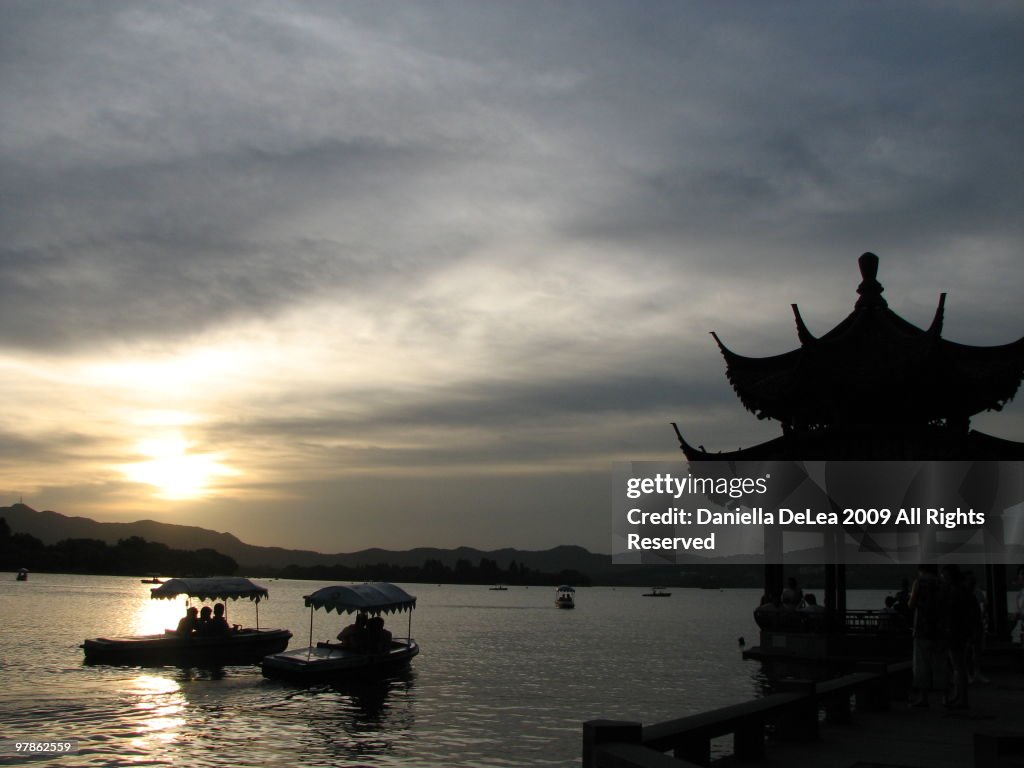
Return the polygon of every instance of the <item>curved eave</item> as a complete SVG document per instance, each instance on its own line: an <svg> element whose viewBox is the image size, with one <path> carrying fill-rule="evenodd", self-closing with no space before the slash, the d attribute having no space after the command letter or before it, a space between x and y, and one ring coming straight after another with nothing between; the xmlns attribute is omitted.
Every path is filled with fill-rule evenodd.
<svg viewBox="0 0 1024 768"><path fill-rule="evenodd" d="M984 347L964 345L946 340L941 341L941 351L953 369L964 391L963 395L969 403L968 411L972 414L987 410L999 410L1017 394L1024 371L1024 337L1007 345Z"/></svg>
<svg viewBox="0 0 1024 768"><path fill-rule="evenodd" d="M969 455L972 459L981 460L993 460L1016 461L1024 460L1024 443L1000 438L972 429L968 434Z"/></svg>
<svg viewBox="0 0 1024 768"><path fill-rule="evenodd" d="M679 440L681 450L689 462L707 461L712 460L717 461L760 460L768 458L788 458L789 442L785 435L752 447L716 453L707 451L702 448L695 448L684 439L676 423L671 423Z"/></svg>
<svg viewBox="0 0 1024 768"><path fill-rule="evenodd" d="M748 357L737 354L724 345L716 334L711 332L725 360L727 378L744 406L760 418L773 417L778 418L775 412L776 398L764 395L775 390L787 391L791 389L805 352L803 348L778 355L758 358Z"/></svg>

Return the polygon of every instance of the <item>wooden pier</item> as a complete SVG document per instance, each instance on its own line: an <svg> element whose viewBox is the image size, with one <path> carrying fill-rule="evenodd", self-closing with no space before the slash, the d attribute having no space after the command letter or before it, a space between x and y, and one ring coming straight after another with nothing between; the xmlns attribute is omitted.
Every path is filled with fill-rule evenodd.
<svg viewBox="0 0 1024 768"><path fill-rule="evenodd" d="M583 768L692 768L712 765L725 767L754 764L768 768L971 768L1024 767L1024 673L1016 659L1014 668L992 673L992 681L970 688L971 709L947 710L934 697L929 708L911 708L907 703L910 679L910 662L891 664L868 663L858 672L822 682L796 680L782 681L777 692L759 699L656 724L602 720L588 721L583 728ZM712 754L712 740L732 735L732 753Z"/></svg>

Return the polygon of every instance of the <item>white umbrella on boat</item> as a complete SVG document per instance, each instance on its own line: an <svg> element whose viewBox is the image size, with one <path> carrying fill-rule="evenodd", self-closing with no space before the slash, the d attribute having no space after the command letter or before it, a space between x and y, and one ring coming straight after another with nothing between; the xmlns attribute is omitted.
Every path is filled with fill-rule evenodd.
<svg viewBox="0 0 1024 768"><path fill-rule="evenodd" d="M174 578L151 590L151 599L174 599L181 595L202 600L234 600L245 598L255 602L256 610L256 625L259 629L259 616L258 607L260 601L269 597L268 589L242 577L209 577L205 578Z"/></svg>
<svg viewBox="0 0 1024 768"><path fill-rule="evenodd" d="M334 610L340 614L361 611L372 614L399 612L414 609L417 600L395 584L380 582L375 582L358 585L337 585L323 588L304 597L306 607L323 608L328 612Z"/></svg>

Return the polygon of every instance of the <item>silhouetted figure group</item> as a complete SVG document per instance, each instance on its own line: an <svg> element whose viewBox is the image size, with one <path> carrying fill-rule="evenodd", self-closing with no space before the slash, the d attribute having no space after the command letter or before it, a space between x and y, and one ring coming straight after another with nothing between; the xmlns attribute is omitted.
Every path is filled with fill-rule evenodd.
<svg viewBox="0 0 1024 768"><path fill-rule="evenodd" d="M392 633L384 627L384 619L379 615L370 617L364 612L359 612L353 624L347 626L339 632L337 637L344 649L362 653L375 653L386 652L391 648L392 640Z"/></svg>
<svg viewBox="0 0 1024 768"><path fill-rule="evenodd" d="M940 573L934 565L921 565L907 605L913 612L913 685L916 692L910 703L915 707L929 707L929 695L934 692L942 696L942 704L948 709L966 709L968 705L968 685L972 677L981 677L977 667L984 630L984 596L976 587L971 576L966 577L956 565L944 565Z"/></svg>
<svg viewBox="0 0 1024 768"><path fill-rule="evenodd" d="M189 637L200 636L212 636L230 633L232 629L226 620L224 603L216 603L212 609L208 606L204 606L201 611L193 606L188 608L184 617L180 620L176 630L176 635Z"/></svg>
<svg viewBox="0 0 1024 768"><path fill-rule="evenodd" d="M787 581L786 586L780 594L774 598L766 592L762 597L760 603L754 614L755 620L762 629L782 631L818 631L824 628L824 607L818 604L815 595L803 592L796 579L791 577Z"/></svg>

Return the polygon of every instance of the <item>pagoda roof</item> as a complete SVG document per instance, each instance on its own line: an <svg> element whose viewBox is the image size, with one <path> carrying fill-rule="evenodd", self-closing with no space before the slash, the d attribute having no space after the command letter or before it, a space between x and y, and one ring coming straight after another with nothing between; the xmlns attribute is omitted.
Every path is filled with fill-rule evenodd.
<svg viewBox="0 0 1024 768"><path fill-rule="evenodd" d="M928 426L911 434L901 434L895 440L892 433L878 435L874 430L860 430L853 433L829 429L812 431L801 435L785 434L759 444L731 451L708 451L702 446L693 446L684 438L677 425L673 423L680 447L688 461L847 460L1024 460L1024 443L1001 438L973 429L969 430L964 439L941 428Z"/></svg>
<svg viewBox="0 0 1024 768"><path fill-rule="evenodd" d="M805 325L797 307L793 305L800 348L770 357L746 357L731 350L713 333L727 365L727 377L745 407L761 418L772 418L801 430L847 424L896 423L926 424L954 419L964 420L981 411L998 410L1017 393L1024 370L1024 337L1006 345L981 347L955 343L941 337L945 298L943 293L930 328L921 329L889 309L876 278L878 257L868 253L859 258L863 281L858 289L860 296L852 313L825 335L816 338Z"/></svg>

